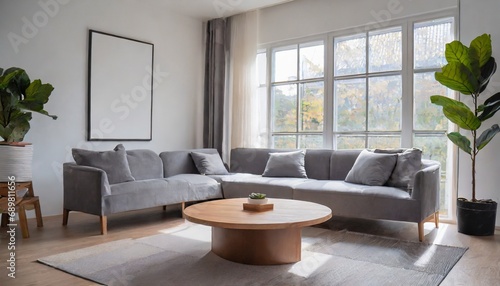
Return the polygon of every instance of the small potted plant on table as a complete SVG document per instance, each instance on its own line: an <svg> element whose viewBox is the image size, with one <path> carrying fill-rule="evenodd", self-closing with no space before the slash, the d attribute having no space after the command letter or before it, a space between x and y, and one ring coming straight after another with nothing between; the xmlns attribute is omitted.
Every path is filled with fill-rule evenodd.
<svg viewBox="0 0 500 286"><path fill-rule="evenodd" d="M267 197L266 199L266 194L260 193L251 193L248 198L248 203L251 204L266 204L268 201Z"/></svg>

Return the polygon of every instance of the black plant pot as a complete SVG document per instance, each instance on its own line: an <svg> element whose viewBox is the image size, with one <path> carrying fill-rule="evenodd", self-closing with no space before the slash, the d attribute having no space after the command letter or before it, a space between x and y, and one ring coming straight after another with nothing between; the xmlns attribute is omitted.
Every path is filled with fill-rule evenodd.
<svg viewBox="0 0 500 286"><path fill-rule="evenodd" d="M497 203L493 201L472 202L462 198L457 198L457 214L458 232L470 235L483 236L493 235L495 230L495 226Z"/></svg>

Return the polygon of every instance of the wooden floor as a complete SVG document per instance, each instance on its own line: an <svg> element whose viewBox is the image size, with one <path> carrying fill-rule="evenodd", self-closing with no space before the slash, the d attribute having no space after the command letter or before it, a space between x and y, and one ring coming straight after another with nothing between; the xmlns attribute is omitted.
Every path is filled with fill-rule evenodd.
<svg viewBox="0 0 500 286"><path fill-rule="evenodd" d="M21 286L36 285L69 285L73 286L98 285L91 282L35 262L38 258L50 255L126 238L137 238L156 234L161 230L176 226L184 223L180 211L174 210L164 212L161 208L150 209L109 216L108 222L108 234L104 236L100 235L99 217L76 212L70 214L68 226L61 226L62 216L44 217L44 228L37 228L35 219L29 219L30 238L23 239L19 230L16 237L16 279L7 278L6 262L8 255L7 245L8 241L7 228L1 228L0 233L0 285L4 286L17 285ZM435 229L433 223L425 223L425 242L447 245L469 247L469 249L452 270L441 285L500 285L500 232L488 237L476 237L468 236L457 233L455 225L441 224L440 229ZM418 241L417 224L394 222L338 218L334 218L320 226L336 230L342 229L371 234L388 236L407 240ZM209 280L206 285L211 285Z"/></svg>

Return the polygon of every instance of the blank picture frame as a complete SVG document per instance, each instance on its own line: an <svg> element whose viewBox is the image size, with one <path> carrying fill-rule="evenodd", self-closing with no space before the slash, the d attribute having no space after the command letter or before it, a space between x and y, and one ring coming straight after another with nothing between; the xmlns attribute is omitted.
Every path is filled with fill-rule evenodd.
<svg viewBox="0 0 500 286"><path fill-rule="evenodd" d="M87 133L89 141L152 141L153 70L154 50L153 44L120 36L89 29L88 69L88 116Z"/></svg>

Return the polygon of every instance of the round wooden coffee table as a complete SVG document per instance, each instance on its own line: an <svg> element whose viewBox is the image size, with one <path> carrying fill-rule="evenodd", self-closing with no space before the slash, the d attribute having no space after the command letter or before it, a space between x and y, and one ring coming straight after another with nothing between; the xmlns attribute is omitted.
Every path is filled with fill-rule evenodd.
<svg viewBox="0 0 500 286"><path fill-rule="evenodd" d="M331 218L331 209L322 205L304 201L269 198L269 202L274 204L274 210L260 212L243 210L243 204L247 201L246 197L237 199L226 199L206 202L193 205L184 210L184 217L191 222L212 226L212 251L219 256L228 260L240 263L258 265L268 265L292 263L301 260L301 228L321 223Z"/></svg>

